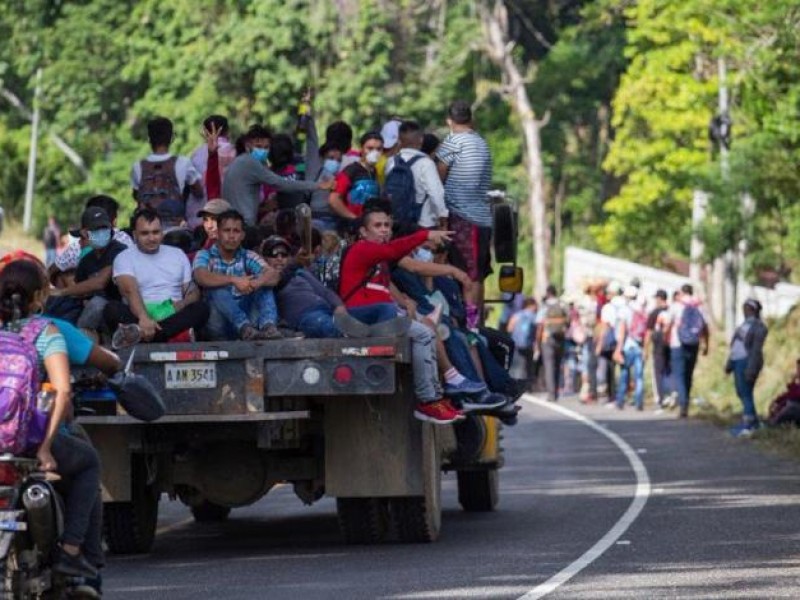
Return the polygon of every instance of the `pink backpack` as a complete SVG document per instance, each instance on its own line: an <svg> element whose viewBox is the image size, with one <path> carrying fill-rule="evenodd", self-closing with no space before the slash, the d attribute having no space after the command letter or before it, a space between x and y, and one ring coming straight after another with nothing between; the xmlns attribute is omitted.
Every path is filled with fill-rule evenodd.
<svg viewBox="0 0 800 600"><path fill-rule="evenodd" d="M9 452L13 454L21 454L36 447L43 441L46 429L48 415L37 411L37 396L40 386L39 358L34 344L36 339L50 323L46 319L34 318L23 325L19 333L4 330L0 332L0 411L0 452Z"/></svg>

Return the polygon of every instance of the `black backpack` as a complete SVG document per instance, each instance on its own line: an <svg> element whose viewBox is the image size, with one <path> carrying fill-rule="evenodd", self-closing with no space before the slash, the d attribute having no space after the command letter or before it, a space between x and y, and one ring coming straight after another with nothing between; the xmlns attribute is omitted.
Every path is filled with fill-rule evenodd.
<svg viewBox="0 0 800 600"><path fill-rule="evenodd" d="M415 162L425 156L419 155L406 161L399 155L395 155L394 160L394 165L385 178L384 193L391 201L393 219L395 223L418 223L424 202L417 204L416 199L415 181L411 168Z"/></svg>

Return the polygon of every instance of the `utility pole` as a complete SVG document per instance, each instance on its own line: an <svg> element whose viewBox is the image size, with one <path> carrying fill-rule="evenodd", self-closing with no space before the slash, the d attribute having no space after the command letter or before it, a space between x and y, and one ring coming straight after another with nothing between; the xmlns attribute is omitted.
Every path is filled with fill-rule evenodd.
<svg viewBox="0 0 800 600"><path fill-rule="evenodd" d="M36 83L34 95L33 110L31 124L31 136L29 157L25 196L23 226L25 232L30 232L32 217L32 211L35 183L35 176L37 155L39 120L40 113L39 102L41 87L42 69L38 67L36 75Z"/></svg>
<svg viewBox="0 0 800 600"><path fill-rule="evenodd" d="M720 56L718 63L719 91L718 139L721 175L723 183L727 183L730 177L729 156L730 133L729 98L727 84L727 71L725 59ZM724 258L724 306L726 339L731 339L736 325L738 271L737 266L737 256L736 249L730 247L726 252Z"/></svg>

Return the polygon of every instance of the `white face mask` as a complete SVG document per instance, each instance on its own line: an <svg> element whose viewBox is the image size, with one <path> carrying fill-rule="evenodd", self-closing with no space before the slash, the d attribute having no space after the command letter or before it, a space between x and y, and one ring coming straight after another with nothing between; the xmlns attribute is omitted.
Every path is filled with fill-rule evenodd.
<svg viewBox="0 0 800 600"><path fill-rule="evenodd" d="M370 150L365 156L366 162L372 165L377 164L381 156L381 152L377 150Z"/></svg>
<svg viewBox="0 0 800 600"><path fill-rule="evenodd" d="M415 252L414 259L424 262L433 262L434 258L433 252L429 249L424 247L419 247Z"/></svg>

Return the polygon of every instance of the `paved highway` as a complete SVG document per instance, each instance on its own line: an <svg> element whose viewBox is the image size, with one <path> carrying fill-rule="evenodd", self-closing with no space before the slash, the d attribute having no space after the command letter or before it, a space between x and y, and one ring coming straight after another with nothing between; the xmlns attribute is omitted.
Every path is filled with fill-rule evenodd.
<svg viewBox="0 0 800 600"><path fill-rule="evenodd" d="M554 407L528 397L518 427L504 430L507 463L501 474L501 503L494 513L468 514L459 510L454 475L444 476L444 520L441 540L429 545L346 546L339 537L333 500L326 499L309 508L301 505L289 488L277 489L253 507L234 510L228 522L208 525L193 524L189 511L177 503L162 502L158 537L152 555L111 558L105 573L105 597L132 599L263 598L408 599L449 598L755 598L800 597L800 465L757 452L748 441L728 439L723 432L707 424L644 413L586 408L568 400Z"/></svg>

